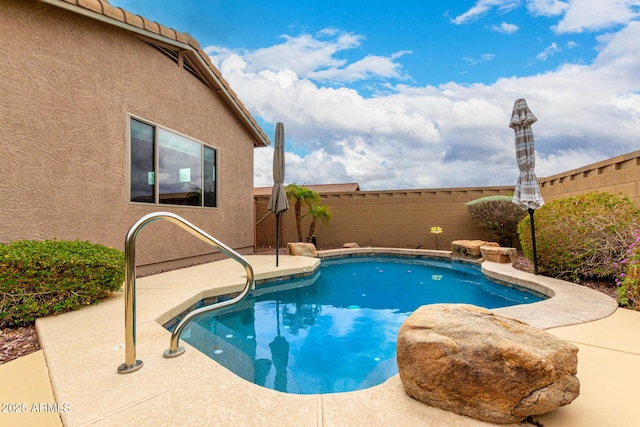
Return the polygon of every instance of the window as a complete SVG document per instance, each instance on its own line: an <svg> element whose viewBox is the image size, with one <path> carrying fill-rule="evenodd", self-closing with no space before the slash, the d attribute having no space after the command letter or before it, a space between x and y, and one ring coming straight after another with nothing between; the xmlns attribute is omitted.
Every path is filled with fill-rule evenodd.
<svg viewBox="0 0 640 427"><path fill-rule="evenodd" d="M157 126L132 118L130 118L130 151L131 155L130 198L132 202L213 207L217 207L216 176L217 150L199 142Z"/></svg>

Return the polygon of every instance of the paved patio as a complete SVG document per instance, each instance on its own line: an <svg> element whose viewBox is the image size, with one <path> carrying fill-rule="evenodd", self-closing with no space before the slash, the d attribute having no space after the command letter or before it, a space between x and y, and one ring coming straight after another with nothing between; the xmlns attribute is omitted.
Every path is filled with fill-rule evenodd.
<svg viewBox="0 0 640 427"><path fill-rule="evenodd" d="M244 381L188 345L184 355L174 359L162 358L162 352L168 347L170 334L160 325L204 297L241 289L244 283L244 269L231 259L137 279L137 358L144 361L143 369L135 373L120 375L115 371L124 360L124 297L118 294L94 306L55 317L39 319L36 325L43 350L0 366L0 402L24 403L30 413L0 413L0 426L79 426L83 425L114 426L166 425L241 426L487 426L492 425L423 405L406 396L397 375L380 385L357 392L322 395L293 395L266 389ZM640 324L640 313L616 308L615 301L601 293L573 284L517 271L507 264L483 263L484 273L500 280L508 280L555 296L540 303L494 310L503 314L518 318L576 344L579 348L578 376L581 382L581 394L573 403L536 419L546 426L636 426L634 386L640 382L640 340L636 339ZM246 257L253 266L257 279L290 275L315 269L319 261L314 258L280 256L280 266L276 269L274 256L253 255ZM60 412L49 412L45 403L56 403ZM32 413L33 403L45 412Z"/></svg>

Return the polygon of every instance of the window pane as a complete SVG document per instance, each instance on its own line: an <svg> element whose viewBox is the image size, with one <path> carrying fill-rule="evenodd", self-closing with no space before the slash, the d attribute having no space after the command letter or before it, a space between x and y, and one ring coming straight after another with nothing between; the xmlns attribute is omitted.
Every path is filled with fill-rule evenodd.
<svg viewBox="0 0 640 427"><path fill-rule="evenodd" d="M130 124L131 140L131 155L130 200L133 202L155 203L154 146L154 135L155 131L154 127L131 118Z"/></svg>
<svg viewBox="0 0 640 427"><path fill-rule="evenodd" d="M162 129L157 129L159 146L159 168L158 173L159 195L159 203L201 206L202 178L201 170L202 160L201 154L202 148L201 144Z"/></svg>
<svg viewBox="0 0 640 427"><path fill-rule="evenodd" d="M217 207L216 176L216 150L205 146L204 149L204 200L204 206L211 207Z"/></svg>

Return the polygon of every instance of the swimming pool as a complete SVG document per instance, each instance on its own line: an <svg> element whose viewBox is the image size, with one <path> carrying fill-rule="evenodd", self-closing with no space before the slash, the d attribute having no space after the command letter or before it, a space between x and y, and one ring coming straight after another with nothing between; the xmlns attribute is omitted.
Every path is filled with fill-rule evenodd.
<svg viewBox="0 0 640 427"><path fill-rule="evenodd" d="M485 278L477 265L431 259L360 256L323 260L314 276L297 280L281 281L257 288L252 295L238 305L194 319L183 330L181 338L244 379L265 387L289 393L304 394L346 392L367 388L381 383L397 373L395 354L397 331L406 318L419 306L432 303L469 303L491 308L541 301L543 297L513 288L502 286Z"/></svg>

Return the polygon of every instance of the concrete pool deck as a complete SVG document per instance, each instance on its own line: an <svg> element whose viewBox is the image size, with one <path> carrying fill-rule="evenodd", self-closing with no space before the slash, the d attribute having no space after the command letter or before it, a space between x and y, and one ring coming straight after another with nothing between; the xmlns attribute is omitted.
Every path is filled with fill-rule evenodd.
<svg viewBox="0 0 640 427"><path fill-rule="evenodd" d="M245 381L185 343L187 351L179 358L167 359L161 355L168 348L170 334L161 325L192 304L205 297L239 290L244 284L244 268L230 259L141 278L137 282L137 358L144 362L142 369L130 374L117 374L117 367L124 362L124 297L121 293L79 311L37 320L36 327L43 350L0 366L0 402L24 403L31 413L0 413L0 425L79 426L201 425L206 426L487 426L492 425L423 405L407 396L397 375L380 385L357 392L321 395L293 395L270 390ZM634 391L640 380L640 342L635 337L640 327L640 313L616 308L615 301L603 294L580 286L519 271L506 264L484 263L483 270L488 275L556 295L551 299L532 304L494 310L502 314L520 319L576 344L579 348L578 376L581 382L581 394L573 403L535 419L546 426L637 426ZM254 268L256 279L286 276L313 270L320 260L313 258L280 256L280 266L276 269L274 256L252 255L246 257ZM33 404L58 403L59 412L31 412ZM402 251L406 253L426 254L430 251Z"/></svg>

